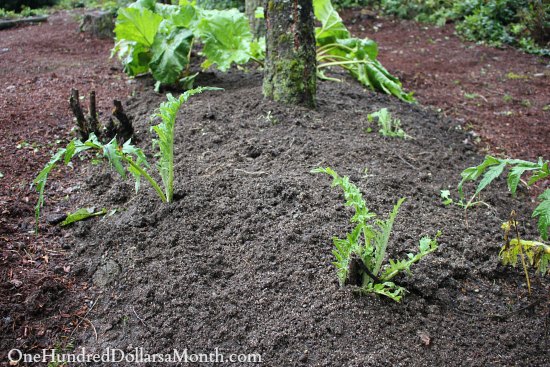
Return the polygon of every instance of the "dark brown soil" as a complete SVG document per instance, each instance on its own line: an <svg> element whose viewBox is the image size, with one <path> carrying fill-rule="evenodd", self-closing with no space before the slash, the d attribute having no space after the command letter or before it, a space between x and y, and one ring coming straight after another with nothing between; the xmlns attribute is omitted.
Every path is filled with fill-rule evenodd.
<svg viewBox="0 0 550 367"><path fill-rule="evenodd" d="M106 167L77 166L82 178L61 179L68 169L50 178L45 216L84 205L117 209L115 216L78 223L69 233L43 223L40 237L31 236L34 193L27 185L56 148L45 143L70 138L71 119L66 101L70 87L95 87L105 112L113 99L129 95L128 85L106 58L111 44L74 34L75 24L64 14L43 26L1 32L0 49L31 45L0 59L0 89L29 83L25 89L0 94L1 150L2 194L2 333L0 362L5 362L5 351L17 346L27 351L73 342L77 346L99 351L108 346L129 351L141 346L151 353L170 353L174 348L195 353L259 353L267 366L317 365L321 366L446 365L510 365L543 366L548 359L549 287L547 280L532 276L533 294L528 296L522 271L501 266L497 258L502 236L500 225L514 208L518 212L525 237L535 236L529 192L522 190L515 200L508 195L503 181L482 197L492 208L480 207L465 214L459 207L444 207L439 201L439 189L455 187L461 170L482 160L473 143L475 135L464 132L466 121L452 120L423 107L407 105L389 97L366 92L350 79L341 84L320 83L318 111L280 106L261 99L261 76L256 73L203 74L197 84L226 87L226 91L194 96L178 119L175 203L163 205L145 182L136 196L131 182L123 182ZM331 237L346 235L351 214L338 190L331 190L329 178L308 173L317 165L332 167L358 184L371 210L386 216L399 197L408 197L397 219L388 254L399 259L416 248L420 237L443 230L439 250L414 267L412 275L398 279L411 291L400 305L382 298L356 296L350 288L339 289L333 265ZM387 139L365 132L367 114L384 106L391 110L414 139L406 141ZM149 149L149 116L165 97L151 92L139 92L128 101L128 112L135 117L141 147ZM548 148L522 127L512 141L528 142L520 157L548 156ZM22 141L41 143L38 150L13 148ZM545 94L547 84L534 83L537 97ZM392 67L383 46L380 58L393 73ZM32 60L37 75L25 70ZM450 88L439 90L438 104ZM515 121L530 124L523 113ZM408 25L410 33L425 31ZM422 88L416 94L423 103ZM441 43L452 52L452 44ZM395 41L404 38L393 32ZM80 46L88 40L90 48Z"/></svg>
<svg viewBox="0 0 550 367"><path fill-rule="evenodd" d="M92 279L101 290L91 320L96 330L89 329L76 344L98 352L108 346L128 350L138 346L152 353L169 353L175 348L207 353L217 347L225 353L259 353L268 366L315 365L324 366L441 365L460 360L467 365L544 365L549 356L547 351L548 283L535 277L533 295L528 297L521 271L500 266L497 257L502 237L500 225L514 208L522 218L528 218L530 208L525 192L513 200L502 185L483 198L492 209L480 208L465 214L459 207L444 207L439 201L439 189L456 186L460 169L481 161L455 123L423 108L401 103L390 97L366 93L353 81L320 84L318 111L280 106L261 99L261 75L204 75L197 84L223 86L226 91L201 95L189 102L178 120L176 158L176 202L164 206L149 187L134 197L132 183L124 183L96 168L83 190L86 195L81 204L118 208L120 213L100 221L76 224L74 242L76 267L85 279ZM388 255L401 258L416 248L420 237L442 231L440 249L415 267L411 276L398 279L411 291L401 305L381 298L355 296L350 288L339 289L332 264L331 236L345 236L352 212L343 205L342 193L331 189L329 178L309 173L317 166L329 166L350 177L362 188L369 207L385 217L399 197L408 197L395 224ZM367 113L387 106L401 121L413 140L383 139L379 135L366 133ZM164 98L149 92L130 100L130 112L138 116L147 116ZM536 234L530 220L522 222L527 236ZM147 121L144 117L137 128L145 133Z"/></svg>

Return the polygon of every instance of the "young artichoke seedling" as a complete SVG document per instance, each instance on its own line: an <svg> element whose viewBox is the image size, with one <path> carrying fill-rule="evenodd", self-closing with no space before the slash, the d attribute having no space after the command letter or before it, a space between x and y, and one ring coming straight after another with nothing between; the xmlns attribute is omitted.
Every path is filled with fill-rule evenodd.
<svg viewBox="0 0 550 367"><path fill-rule="evenodd" d="M148 171L150 166L142 150L134 146L130 140L126 141L123 145L119 145L116 138L105 144L99 141L95 134L91 133L88 139L84 142L78 139L73 139L66 147L61 149L52 157L33 182L36 186L39 196L35 209L36 225L36 230L38 230L40 211L44 202L44 191L48 176L52 169L56 166L58 162L63 160L68 165L73 157L84 151L94 151L98 157L107 161L124 180L129 172L135 178L135 190L138 191L140 187L141 177L145 178L150 184L163 202L171 202L173 198L174 168L174 132L177 113L183 104L193 95L208 90L221 90L221 88L201 87L184 92L177 99L168 93L167 100L161 104L158 112L152 117L160 117L162 122L152 127L158 137L155 142L159 149L158 171L161 177L164 190Z"/></svg>
<svg viewBox="0 0 550 367"><path fill-rule="evenodd" d="M437 242L438 232L435 238L423 237L420 241L418 254L409 253L406 259L395 261L390 259L388 263L384 265L385 256L394 221L405 198L399 199L389 216L387 220L375 219L377 215L368 209L360 191L354 184L350 182L347 176L341 177L329 167L313 169L312 173L325 173L333 177L332 187L337 186L343 189L346 205L354 208L355 214L349 221L356 226L344 239L333 237L335 262L338 278L341 286L349 284L358 286L362 293L378 293L399 302L407 290L391 280L401 272L410 273L410 267L427 255L437 250L438 246Z"/></svg>

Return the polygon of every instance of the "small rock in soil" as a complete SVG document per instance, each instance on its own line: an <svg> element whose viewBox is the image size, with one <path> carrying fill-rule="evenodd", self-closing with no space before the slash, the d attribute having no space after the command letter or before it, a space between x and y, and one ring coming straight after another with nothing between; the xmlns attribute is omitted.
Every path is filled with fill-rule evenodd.
<svg viewBox="0 0 550 367"><path fill-rule="evenodd" d="M115 280L120 272L120 267L115 261L109 260L106 264L102 266L97 270L93 276L93 283L100 288L104 287Z"/></svg>
<svg viewBox="0 0 550 367"><path fill-rule="evenodd" d="M66 219L67 218L67 214L63 213L54 213L46 216L46 220L48 224L52 225L56 225L60 223Z"/></svg>

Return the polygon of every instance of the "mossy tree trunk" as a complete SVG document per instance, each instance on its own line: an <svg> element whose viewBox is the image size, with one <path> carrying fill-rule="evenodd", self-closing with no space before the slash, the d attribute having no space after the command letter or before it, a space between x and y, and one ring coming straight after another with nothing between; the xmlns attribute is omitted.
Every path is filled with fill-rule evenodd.
<svg viewBox="0 0 550 367"><path fill-rule="evenodd" d="M263 91L265 97L284 103L311 107L315 107L316 83L316 54L312 0L269 0L265 2L266 42L266 58Z"/></svg>
<svg viewBox="0 0 550 367"><path fill-rule="evenodd" d="M265 23L263 19L257 19L255 16L255 12L257 8L263 6L263 0L245 0L245 12L248 18L250 24L251 30L255 38L262 37L260 36L265 36Z"/></svg>

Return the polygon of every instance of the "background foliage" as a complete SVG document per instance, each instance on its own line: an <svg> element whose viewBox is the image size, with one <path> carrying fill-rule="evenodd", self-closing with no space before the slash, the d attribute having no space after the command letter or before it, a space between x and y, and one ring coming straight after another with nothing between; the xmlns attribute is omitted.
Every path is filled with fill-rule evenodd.
<svg viewBox="0 0 550 367"><path fill-rule="evenodd" d="M58 2L58 0L3 0L0 7L4 8L6 10L19 12L25 7L33 8L37 8L56 5Z"/></svg>
<svg viewBox="0 0 550 367"><path fill-rule="evenodd" d="M457 33L467 40L474 41L481 41L494 46L502 46L506 44L518 47L527 52L550 55L550 2L541 0L463 0L459 1L443 0L370 0L364 2L385 14L418 21L435 23L441 26L450 21L455 22Z"/></svg>

